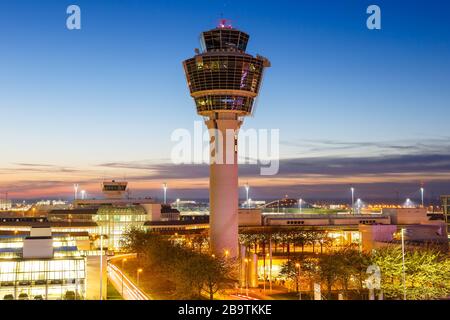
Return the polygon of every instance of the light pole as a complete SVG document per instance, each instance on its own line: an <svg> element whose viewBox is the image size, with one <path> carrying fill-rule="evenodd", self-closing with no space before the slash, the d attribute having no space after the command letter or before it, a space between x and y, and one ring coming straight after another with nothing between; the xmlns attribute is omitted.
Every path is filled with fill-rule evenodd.
<svg viewBox="0 0 450 320"><path fill-rule="evenodd" d="M166 204L167 198L166 199L167 193L167 183L163 183L164 197L164 204Z"/></svg>
<svg viewBox="0 0 450 320"><path fill-rule="evenodd" d="M246 294L247 298L248 296L249 291L248 288L248 265L249 259L247 258L245 258L245 278Z"/></svg>
<svg viewBox="0 0 450 320"><path fill-rule="evenodd" d="M122 289L121 287L122 291L122 296L123 298L124 288L124 264L127 260L127 258L123 258L125 259L122 259Z"/></svg>
<svg viewBox="0 0 450 320"><path fill-rule="evenodd" d="M263 288L264 296L266 293L266 284L267 278L266 280L267 274L267 270L266 261L269 256L269 253L268 253L264 255L263 266L264 267L263 270L263 277L264 281L263 284Z"/></svg>
<svg viewBox="0 0 450 320"><path fill-rule="evenodd" d="M406 200L405 206L408 208L412 207L411 202L411 201L408 197Z"/></svg>
<svg viewBox="0 0 450 320"><path fill-rule="evenodd" d="M354 213L354 202L355 204L354 195L354 191L355 191L354 187L351 187L351 199L352 197L351 203L352 213Z"/></svg>
<svg viewBox="0 0 450 320"><path fill-rule="evenodd" d="M242 283L243 273L243 261L242 257L240 257L239 262L240 262L239 275L239 291L242 296L243 287ZM241 252L242 254L242 251Z"/></svg>
<svg viewBox="0 0 450 320"><path fill-rule="evenodd" d="M103 300L103 236L101 233L100 238L100 300Z"/></svg>
<svg viewBox="0 0 450 320"><path fill-rule="evenodd" d="M137 285L139 288L140 273L142 273L143 269L142 268L138 268L140 269L137 269Z"/></svg>
<svg viewBox="0 0 450 320"><path fill-rule="evenodd" d="M299 287L300 275L300 263L296 263L295 266L296 266L297 274L297 292L299 296L299 300L301 300L301 292Z"/></svg>
<svg viewBox="0 0 450 320"><path fill-rule="evenodd" d="M269 285L270 293L272 293L272 241L272 237L270 234L269 241Z"/></svg>
<svg viewBox="0 0 450 320"><path fill-rule="evenodd" d="M303 200L301 198L298 200L299 206L299 213L302 214L302 204Z"/></svg>
<svg viewBox="0 0 450 320"><path fill-rule="evenodd" d="M360 214L360 212L362 204L362 201L359 197L356 202L357 204L357 213Z"/></svg>
<svg viewBox="0 0 450 320"><path fill-rule="evenodd" d="M245 186L246 192L246 198L247 208L251 207L250 206L249 201L249 187L250 189L248 182L247 182Z"/></svg>
<svg viewBox="0 0 450 320"><path fill-rule="evenodd" d="M420 188L421 194L421 199L422 207L424 207L424 188L422 187Z"/></svg>
<svg viewBox="0 0 450 320"><path fill-rule="evenodd" d="M74 200L77 200L78 194L78 190L79 186L78 184L74 184Z"/></svg>
<svg viewBox="0 0 450 320"><path fill-rule="evenodd" d="M405 230L403 227L401 230L402 254L402 270L403 286L404 296L404 300L408 300L406 298L406 282L405 263L405 251L404 238L404 234Z"/></svg>

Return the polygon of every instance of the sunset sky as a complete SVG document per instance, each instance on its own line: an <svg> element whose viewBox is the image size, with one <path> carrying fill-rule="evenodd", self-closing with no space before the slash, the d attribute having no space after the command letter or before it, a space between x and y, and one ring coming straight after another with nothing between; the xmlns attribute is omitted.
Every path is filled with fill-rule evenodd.
<svg viewBox="0 0 450 320"><path fill-rule="evenodd" d="M350 185L355 185L358 197L367 199L419 197L420 182L424 183L428 199L450 191L450 4L446 1L218 1L214 0L190 1L93 1L33 1L0 1L0 177L0 198L6 192L15 199L36 198L72 198L72 183L78 183L92 196L98 196L102 179L128 179L132 195L162 197L161 183L169 183L169 198L207 198L208 165L173 165L170 160L172 147L171 133L178 128L193 130L195 121L201 120L189 95L181 62L195 54L200 32L214 28L222 15L231 20L233 26L250 34L248 52L270 58L272 67L267 70L254 116L246 119L242 129L280 129L280 173L270 177L260 176L256 165L241 165L240 184L251 183L251 198L302 197L306 199L347 199ZM66 7L74 3L81 7L82 30L69 31L66 27ZM382 14L382 30L366 29L366 7L371 4L379 4Z"/></svg>

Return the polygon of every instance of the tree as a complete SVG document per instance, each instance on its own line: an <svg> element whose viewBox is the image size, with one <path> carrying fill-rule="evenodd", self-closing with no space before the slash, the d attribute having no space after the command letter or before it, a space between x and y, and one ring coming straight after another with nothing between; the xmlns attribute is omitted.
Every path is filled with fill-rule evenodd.
<svg viewBox="0 0 450 320"><path fill-rule="evenodd" d="M318 233L315 231L309 231L311 232L307 232L306 237L307 244L308 243L312 245L313 252L315 252L315 245L318 240Z"/></svg>
<svg viewBox="0 0 450 320"><path fill-rule="evenodd" d="M202 234L195 235L192 240L193 248L197 248L200 253L202 252L204 246L208 247L209 241L208 243L208 238L205 234L201 233Z"/></svg>
<svg viewBox="0 0 450 320"><path fill-rule="evenodd" d="M342 270L342 260L338 258L340 258L338 253L334 252L329 254L321 255L318 260L318 273L320 280L326 284L327 290L327 295L328 299L331 299L332 288L335 283L338 279L341 274Z"/></svg>
<svg viewBox="0 0 450 320"><path fill-rule="evenodd" d="M450 294L450 260L443 254L436 250L424 248L415 248L415 250L407 250L405 253L405 263L406 293L407 299L419 300L426 299L435 299L445 297ZM381 270L381 287L386 297L394 299L402 299L404 290L403 285L403 275L402 252L401 247L397 246L390 246L385 248L379 249L373 252L372 257L372 263L378 265Z"/></svg>
<svg viewBox="0 0 450 320"><path fill-rule="evenodd" d="M296 283L296 291L298 294L299 290L299 271L297 266L299 263L298 261L290 260L289 260L282 265L279 273L281 277L283 277L288 280Z"/></svg>
<svg viewBox="0 0 450 320"><path fill-rule="evenodd" d="M264 235L261 235L257 233L241 233L243 234L239 234L239 242L246 247L247 250L251 250L253 248L255 253L257 252L258 244L264 237Z"/></svg>
<svg viewBox="0 0 450 320"><path fill-rule="evenodd" d="M123 234L122 240L121 238L120 242L122 247L124 251L133 252L133 253L142 254L148 246L153 238L156 237L152 234L137 228L131 228Z"/></svg>
<svg viewBox="0 0 450 320"><path fill-rule="evenodd" d="M200 298L202 293L206 293L210 299L214 299L214 294L223 287L228 280L231 272L230 264L232 259L225 260L221 257L215 258L210 255L193 250L191 246L187 246L174 241L166 237L146 231L132 229L125 233L122 243L127 251L138 253L139 260L140 264L146 265L146 270L150 270L174 284L176 297L184 299Z"/></svg>
<svg viewBox="0 0 450 320"><path fill-rule="evenodd" d="M342 249L336 253L339 263L340 268L338 277L342 285L342 289L344 290L344 294L347 295L349 288L352 283L351 279L354 278L355 286L360 293L363 289L363 285L365 280L367 276L366 272L367 268L370 264L370 260L369 256L365 253L359 251L352 246L347 246Z"/></svg>
<svg viewBox="0 0 450 320"><path fill-rule="evenodd" d="M229 274L231 270L230 266L224 258L219 257L215 258L208 256L204 256L202 266L202 287L203 291L209 295L210 300L214 300L214 294L227 282Z"/></svg>
<svg viewBox="0 0 450 320"><path fill-rule="evenodd" d="M322 255L323 251L323 247L330 247L333 243L333 239L329 237L327 233L325 232L317 232L315 236L317 242L318 241L320 245L320 252Z"/></svg>
<svg viewBox="0 0 450 320"><path fill-rule="evenodd" d="M313 257L307 257L299 261L300 264L302 275L309 279L310 285L310 291L313 291L313 286L314 280L318 279L318 270L319 268L318 263L318 259Z"/></svg>
<svg viewBox="0 0 450 320"><path fill-rule="evenodd" d="M293 241L294 245L300 245L301 247L301 252L304 253L304 249L305 243L306 245L308 241L308 237L306 232L303 231L299 231L295 233L293 237Z"/></svg>

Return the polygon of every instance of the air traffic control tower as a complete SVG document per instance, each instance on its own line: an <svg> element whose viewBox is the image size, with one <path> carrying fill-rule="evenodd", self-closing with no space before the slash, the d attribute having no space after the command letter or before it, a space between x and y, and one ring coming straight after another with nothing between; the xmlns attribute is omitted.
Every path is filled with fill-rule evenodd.
<svg viewBox="0 0 450 320"><path fill-rule="evenodd" d="M217 28L202 33L200 37L201 45L201 50L195 49L196 55L192 58L185 60L183 64L191 96L195 102L198 114L204 117L211 138L210 163L210 241L212 252L216 255L232 257L238 257L238 183L237 140L238 132L244 117L252 114L252 110L263 78L263 72L265 68L270 66L270 62L264 57L258 55L254 57L246 52L249 35L232 27L223 19Z"/></svg>

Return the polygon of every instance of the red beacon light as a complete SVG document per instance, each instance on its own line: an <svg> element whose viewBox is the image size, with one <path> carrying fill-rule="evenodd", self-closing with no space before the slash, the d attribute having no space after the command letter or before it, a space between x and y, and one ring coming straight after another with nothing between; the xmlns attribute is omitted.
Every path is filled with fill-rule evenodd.
<svg viewBox="0 0 450 320"><path fill-rule="evenodd" d="M227 19L222 19L219 21L218 28L225 29L232 29L231 21Z"/></svg>

